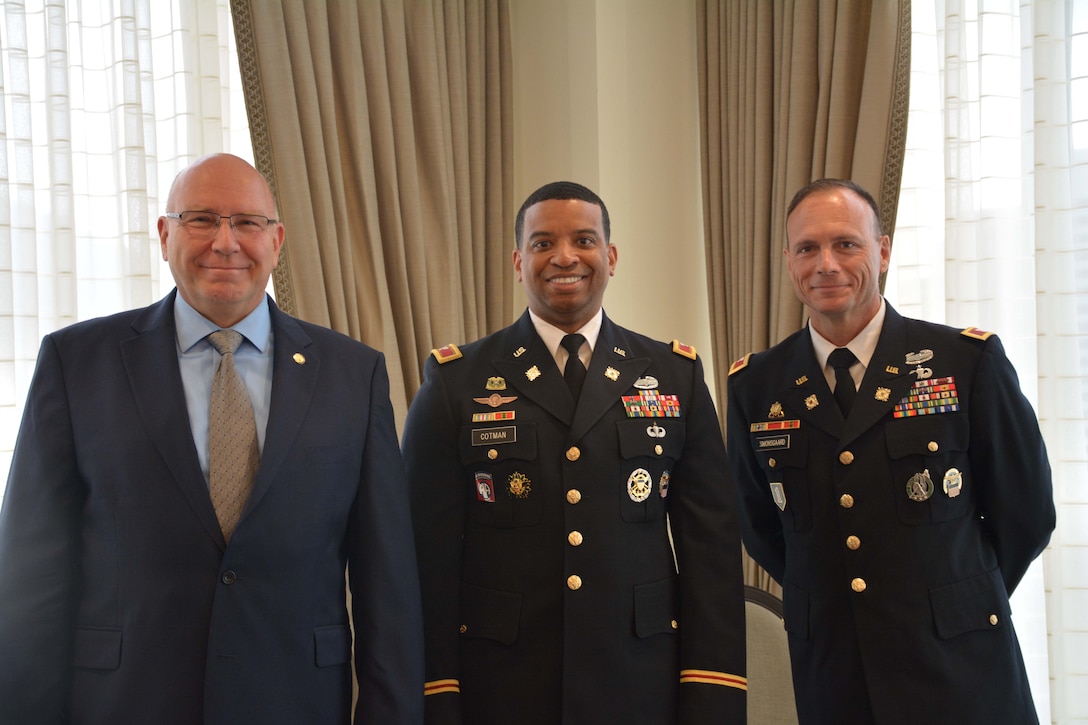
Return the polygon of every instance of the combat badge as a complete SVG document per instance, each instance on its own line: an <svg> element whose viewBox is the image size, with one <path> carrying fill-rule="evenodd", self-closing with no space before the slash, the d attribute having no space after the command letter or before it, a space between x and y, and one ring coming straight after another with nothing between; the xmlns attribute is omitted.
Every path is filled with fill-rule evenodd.
<svg viewBox="0 0 1088 725"><path fill-rule="evenodd" d="M630 475L627 482L627 488L628 494L633 502L640 503L646 500L649 496L652 489L652 480L648 470L641 468L637 468Z"/></svg>
<svg viewBox="0 0 1088 725"><path fill-rule="evenodd" d="M508 479L508 490L510 494L516 498L523 499L527 498L531 491L531 482L529 478L520 472L513 472Z"/></svg>
<svg viewBox="0 0 1088 725"><path fill-rule="evenodd" d="M952 498L959 496L962 488L962 474L958 469L953 467L946 471L943 478L943 489L945 494Z"/></svg>
<svg viewBox="0 0 1088 725"><path fill-rule="evenodd" d="M659 489L660 497L663 499L667 497L671 477L670 472L667 470L662 473L659 483Z"/></svg>
<svg viewBox="0 0 1088 725"><path fill-rule="evenodd" d="M929 499L932 495L934 491L934 484L927 468L923 472L917 473L909 478L906 488L908 497L913 501L919 502L923 502Z"/></svg>
<svg viewBox="0 0 1088 725"><path fill-rule="evenodd" d="M659 384L658 380L652 376L641 376L632 384L636 389L645 390L649 390L657 388Z"/></svg>
<svg viewBox="0 0 1088 725"><path fill-rule="evenodd" d="M786 506L786 498L783 484L780 482L772 482L769 484L772 497L775 503L781 511L784 511Z"/></svg>
<svg viewBox="0 0 1088 725"><path fill-rule="evenodd" d="M490 503L495 503L494 489L492 483L492 478L491 474L484 472L477 472L475 475L475 483L478 501Z"/></svg>

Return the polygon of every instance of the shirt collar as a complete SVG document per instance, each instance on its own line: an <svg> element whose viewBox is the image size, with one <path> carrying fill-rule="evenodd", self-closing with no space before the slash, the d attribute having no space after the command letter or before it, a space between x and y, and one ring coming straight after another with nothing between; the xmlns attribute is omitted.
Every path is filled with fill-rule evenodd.
<svg viewBox="0 0 1088 725"><path fill-rule="evenodd" d="M182 352L187 352L209 334L222 328L207 319L188 303L179 292L175 295L174 314L178 344ZM230 328L239 332L255 347L263 353L269 345L271 336L271 326L269 309L266 298L263 303L257 305L251 313Z"/></svg>
<svg viewBox="0 0 1088 725"><path fill-rule="evenodd" d="M567 333L538 316L529 309L531 320L537 332L554 358L558 363L562 339ZM591 352L592 353L599 335L603 319L603 308L600 308L595 315L580 328L576 332L584 336ZM563 351L564 357L567 352Z"/></svg>
<svg viewBox="0 0 1088 725"><path fill-rule="evenodd" d="M870 321L846 346L862 364L867 369L875 351L886 314L886 302L882 296L879 310ZM820 367L824 368L832 351L837 347L817 332L809 322L809 329L815 354Z"/></svg>

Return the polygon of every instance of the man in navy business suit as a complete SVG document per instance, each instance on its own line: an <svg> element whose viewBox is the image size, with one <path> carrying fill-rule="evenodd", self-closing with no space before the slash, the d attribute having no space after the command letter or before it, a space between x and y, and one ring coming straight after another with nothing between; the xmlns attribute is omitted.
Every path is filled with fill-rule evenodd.
<svg viewBox="0 0 1088 725"><path fill-rule="evenodd" d="M350 723L352 645L360 690L355 722L410 723L422 720L422 647L420 602L407 497L382 354L333 331L299 321L279 311L264 292L285 236L270 189L257 170L236 156L216 155L198 160L176 178L159 222L160 244L178 289L150 307L74 325L45 337L27 401L0 519L0 723L150 723L179 725L257 723ZM204 337L221 328L236 329L245 338L235 357L254 410L260 453L259 467L237 525L224 536L208 489L209 394L219 355ZM345 570L351 584L354 640L345 599Z"/></svg>
<svg viewBox="0 0 1088 725"><path fill-rule="evenodd" d="M891 249L872 196L851 181L818 180L796 194L788 211L786 263L795 291L810 314L809 325L769 350L734 362L729 376L728 444L741 506L744 540L749 552L782 586L799 721L806 724L937 723L981 725L1038 722L1007 599L1056 525L1050 471L1037 420L997 337L975 328L958 329L902 317L879 294L879 274L887 269Z"/></svg>

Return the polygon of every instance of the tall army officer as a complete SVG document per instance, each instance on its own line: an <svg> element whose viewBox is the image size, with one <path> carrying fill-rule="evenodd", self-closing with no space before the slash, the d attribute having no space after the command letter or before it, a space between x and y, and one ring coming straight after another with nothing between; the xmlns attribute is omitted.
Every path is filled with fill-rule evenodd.
<svg viewBox="0 0 1088 725"><path fill-rule="evenodd" d="M878 276L887 269L891 249L872 196L851 181L819 180L798 192L788 208L786 262L796 293L810 314L809 325L769 350L734 362L729 377L728 441L748 551L782 586L797 705L801 723L1026 724L1037 720L1007 600L1028 566L1046 545L1055 523L1050 470L1037 421L997 336L972 328L961 330L902 317L879 295ZM838 384L830 361L846 355Z"/></svg>
<svg viewBox="0 0 1088 725"><path fill-rule="evenodd" d="M657 342L614 324L602 311L602 297L617 260L604 203L589 188L557 181L534 192L518 212L513 267L527 293L529 310L513 325L464 347L446 346L427 359L425 381L409 411L403 442L415 527L425 611L426 718L429 723L745 723L745 635L739 533L722 434L698 357L690 346ZM568 388L563 372L571 365L587 363L580 395ZM570 363L561 341L569 332L585 336Z"/></svg>

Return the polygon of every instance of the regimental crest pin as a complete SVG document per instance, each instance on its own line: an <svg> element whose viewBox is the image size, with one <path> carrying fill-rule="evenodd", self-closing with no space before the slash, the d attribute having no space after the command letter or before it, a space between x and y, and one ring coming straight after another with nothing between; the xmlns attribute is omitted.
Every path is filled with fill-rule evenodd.
<svg viewBox="0 0 1088 725"><path fill-rule="evenodd" d="M943 491L949 498L954 498L960 495L962 487L962 474L958 469L953 467L946 471L943 478Z"/></svg>
<svg viewBox="0 0 1088 725"><path fill-rule="evenodd" d="M816 395L814 394L807 397L804 401L807 410L812 410L818 406L819 402Z"/></svg>
<svg viewBox="0 0 1088 725"><path fill-rule="evenodd" d="M780 402L776 401L771 406L768 415L769 418L773 419L784 418L784 411L782 406Z"/></svg>

